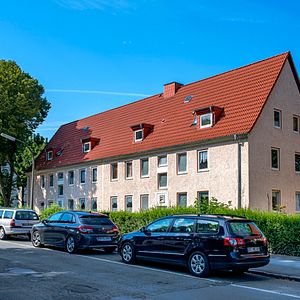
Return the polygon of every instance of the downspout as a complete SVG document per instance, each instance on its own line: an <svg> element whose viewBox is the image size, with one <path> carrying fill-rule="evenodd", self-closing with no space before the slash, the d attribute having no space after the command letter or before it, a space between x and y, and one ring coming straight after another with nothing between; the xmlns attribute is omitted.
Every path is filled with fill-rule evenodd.
<svg viewBox="0 0 300 300"><path fill-rule="evenodd" d="M234 140L238 141L237 142L237 169L238 167L237 174L237 207L238 209L242 207L241 190L242 190L241 183L241 152L242 142L238 139L237 135L234 135Z"/></svg>

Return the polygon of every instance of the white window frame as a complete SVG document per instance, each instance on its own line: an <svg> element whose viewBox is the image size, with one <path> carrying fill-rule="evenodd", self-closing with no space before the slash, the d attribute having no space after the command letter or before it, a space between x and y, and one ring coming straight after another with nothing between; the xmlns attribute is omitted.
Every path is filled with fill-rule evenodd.
<svg viewBox="0 0 300 300"><path fill-rule="evenodd" d="M53 174L49 174L49 188L53 188L54 186L54 174L52 173ZM52 175L52 186L51 183L51 178L50 180L51 177Z"/></svg>
<svg viewBox="0 0 300 300"><path fill-rule="evenodd" d="M188 205L188 193L186 192L181 192L177 193L177 206L180 207L187 207ZM179 199L180 195L185 195L186 197L186 206L179 206Z"/></svg>
<svg viewBox="0 0 300 300"><path fill-rule="evenodd" d="M205 113L207 114L200 115L200 128L205 128L212 127L213 123L213 113ZM202 125L202 120L204 117L208 117L209 116L210 118L210 123L205 125Z"/></svg>
<svg viewBox="0 0 300 300"><path fill-rule="evenodd" d="M282 205L282 199L281 190L273 189L272 190L272 211L276 211L280 210L280 208ZM277 210L273 208L273 193L277 193L279 196L279 206Z"/></svg>
<svg viewBox="0 0 300 300"><path fill-rule="evenodd" d="M79 172L79 181L81 185L84 185L86 182L87 176L86 169L80 169ZM84 182L82 182L82 178L81 175L83 171L85 175L84 178Z"/></svg>
<svg viewBox="0 0 300 300"><path fill-rule="evenodd" d="M280 148L272 147L271 148L271 169L275 171L279 171L280 169ZM273 162L272 153L273 150L277 151L278 155L277 154L278 160L278 167L276 168L272 166L272 160Z"/></svg>
<svg viewBox="0 0 300 300"><path fill-rule="evenodd" d="M147 158L141 158L140 161L140 177L143 178L149 178L150 168L150 162L149 157ZM142 173L142 165L143 167L142 161L144 161L147 160L148 162L148 173L144 175Z"/></svg>
<svg viewBox="0 0 300 300"><path fill-rule="evenodd" d="M91 142L86 142L84 143L83 144L83 153L87 153L90 152L91 148ZM86 147L87 145L87 149Z"/></svg>
<svg viewBox="0 0 300 300"><path fill-rule="evenodd" d="M111 196L110 199L110 210L113 211L118 211L118 196ZM117 206L115 210L113 210L113 199L116 199L116 202L115 202Z"/></svg>
<svg viewBox="0 0 300 300"><path fill-rule="evenodd" d="M91 171L92 183L96 183L98 180L98 168L97 167L93 167ZM94 170L96 170L96 180L94 180Z"/></svg>
<svg viewBox="0 0 300 300"><path fill-rule="evenodd" d="M188 159L187 152L180 152L182 153L177 153L176 158L176 170L177 174L187 174L188 172ZM179 159L180 155L182 155L185 154L186 158L186 170L184 171L179 171Z"/></svg>
<svg viewBox="0 0 300 300"><path fill-rule="evenodd" d="M299 116L295 115L293 115L293 123L292 124L293 128L293 132L297 134L299 134ZM298 120L297 121L297 125L298 129L296 132L294 129L294 119Z"/></svg>
<svg viewBox="0 0 300 300"><path fill-rule="evenodd" d="M45 175L41 175L40 180L40 185L42 189L45 189L46 182Z"/></svg>
<svg viewBox="0 0 300 300"><path fill-rule="evenodd" d="M140 197L140 210L144 210L142 211L146 210L149 210L149 194L141 194ZM142 199L143 197L147 197L147 208L145 209L142 208Z"/></svg>
<svg viewBox="0 0 300 300"><path fill-rule="evenodd" d="M158 167L164 167L168 166L168 155L161 155L157 157L157 163ZM166 159L166 163L164 164L160 164L160 159L162 158L165 157Z"/></svg>
<svg viewBox="0 0 300 300"><path fill-rule="evenodd" d="M125 211L130 212L134 211L133 210L133 195L125 195L124 199L125 203L124 202ZM128 200L131 196L131 208L129 209L127 209L127 198Z"/></svg>
<svg viewBox="0 0 300 300"><path fill-rule="evenodd" d="M110 166L110 180L113 181L117 181L118 179L119 174L118 169L118 162L114 162L116 163L111 163ZM116 165L117 170L117 174L116 178L113 178L113 165Z"/></svg>
<svg viewBox="0 0 300 300"><path fill-rule="evenodd" d="M300 213L300 191L296 191L295 196L295 209L296 213ZM299 201L299 202L297 206L297 201Z"/></svg>
<svg viewBox="0 0 300 300"><path fill-rule="evenodd" d="M168 173L166 172L162 173L158 173L157 176L158 184L158 188L159 190L168 189ZM162 175L166 175L167 177L167 179L166 186L160 186L160 178Z"/></svg>
<svg viewBox="0 0 300 300"><path fill-rule="evenodd" d="M129 161L125 161L125 179L133 179L133 161L131 160ZM131 174L132 172L131 176L128 176L127 172L128 170L127 168L128 164L131 164Z"/></svg>
<svg viewBox="0 0 300 300"><path fill-rule="evenodd" d="M98 209L98 201L97 197L92 197L91 200L91 211L97 211ZM96 203L96 209L97 210L93 209L93 201L97 202Z"/></svg>
<svg viewBox="0 0 300 300"><path fill-rule="evenodd" d="M47 151L47 160L49 161L53 159L53 151L51 150L52 151Z"/></svg>
<svg viewBox="0 0 300 300"><path fill-rule="evenodd" d="M59 200L58 198L56 202L59 207L64 208L64 199L63 198L59 198Z"/></svg>
<svg viewBox="0 0 300 300"><path fill-rule="evenodd" d="M75 171L74 170L70 170L69 172L68 170L68 184L69 186L73 186L75 182ZM70 173L73 172L73 183L70 183Z"/></svg>
<svg viewBox="0 0 300 300"><path fill-rule="evenodd" d="M273 112L273 127L277 129L281 129L282 127L282 111L278 109L274 109ZM278 112L279 114L279 126L275 125L275 112Z"/></svg>
<svg viewBox="0 0 300 300"><path fill-rule="evenodd" d="M300 172L300 171L297 171L296 168L296 155L299 155L300 157L300 152L295 152L295 156L294 154L295 160L295 171L298 175Z"/></svg>
<svg viewBox="0 0 300 300"><path fill-rule="evenodd" d="M135 130L134 133L134 138L135 142L138 142L143 141L144 135L143 129L138 129L140 130ZM141 138L137 138L137 133L140 133L138 132L142 132L142 137Z"/></svg>
<svg viewBox="0 0 300 300"><path fill-rule="evenodd" d="M79 198L78 203L79 201L79 207L80 211L82 208L81 209L82 205L83 201L84 202L84 206L85 206L84 210L87 210L87 203L86 198Z"/></svg>
<svg viewBox="0 0 300 300"><path fill-rule="evenodd" d="M72 210L76 209L75 204L75 200L72 198L70 198L67 200L68 202L67 206L68 210ZM73 208L70 208L69 203L71 201L73 201Z"/></svg>
<svg viewBox="0 0 300 300"><path fill-rule="evenodd" d="M209 170L209 153L208 149L201 149L203 150L198 150L197 153L197 168L198 172L205 172ZM207 152L207 168L202 168L201 170L200 165L200 153L202 153L203 152Z"/></svg>
<svg viewBox="0 0 300 300"><path fill-rule="evenodd" d="M63 184L59 184L57 187L57 191L58 197L62 197L64 194L64 185ZM60 194L60 187L62 187L62 194Z"/></svg>

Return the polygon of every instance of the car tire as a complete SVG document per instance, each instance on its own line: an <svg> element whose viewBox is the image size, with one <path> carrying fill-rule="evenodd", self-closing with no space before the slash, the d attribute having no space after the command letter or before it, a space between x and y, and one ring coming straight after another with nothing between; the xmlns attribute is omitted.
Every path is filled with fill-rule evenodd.
<svg viewBox="0 0 300 300"><path fill-rule="evenodd" d="M66 252L70 253L68 254L73 254L77 252L77 247L75 239L75 238L71 235L67 237L65 245Z"/></svg>
<svg viewBox="0 0 300 300"><path fill-rule="evenodd" d="M7 236L3 227L0 227L0 240L4 240L7 239Z"/></svg>
<svg viewBox="0 0 300 300"><path fill-rule="evenodd" d="M208 276L210 272L210 268L208 260L205 254L199 251L194 251L196 252L191 253L188 260L188 268L191 274L198 277L204 277Z"/></svg>
<svg viewBox="0 0 300 300"><path fill-rule="evenodd" d="M136 256L134 247L131 243L127 242L126 242L122 245L121 249L120 254L123 262L127 264L134 264L136 260Z"/></svg>
<svg viewBox="0 0 300 300"><path fill-rule="evenodd" d="M32 234L31 241L33 246L36 247L43 247L43 243L42 245L41 241L40 232L39 234L38 230L35 230Z"/></svg>
<svg viewBox="0 0 300 300"><path fill-rule="evenodd" d="M104 251L107 253L113 253L116 249L116 247L108 247L103 249L105 250Z"/></svg>

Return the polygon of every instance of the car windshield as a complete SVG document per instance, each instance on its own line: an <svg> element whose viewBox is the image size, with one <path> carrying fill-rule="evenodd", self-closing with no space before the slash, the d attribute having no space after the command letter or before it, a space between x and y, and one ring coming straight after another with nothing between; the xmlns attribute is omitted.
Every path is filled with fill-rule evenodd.
<svg viewBox="0 0 300 300"><path fill-rule="evenodd" d="M38 220L38 217L36 213L31 211L17 211L15 217L16 220Z"/></svg>
<svg viewBox="0 0 300 300"><path fill-rule="evenodd" d="M89 225L113 225L113 224L110 219L106 217L97 216L93 216L87 215L89 216L81 216L80 219L82 224Z"/></svg>
<svg viewBox="0 0 300 300"><path fill-rule="evenodd" d="M255 223L251 222L229 222L229 226L231 231L234 235L241 236L257 235L261 236L262 234L262 233L258 228Z"/></svg>

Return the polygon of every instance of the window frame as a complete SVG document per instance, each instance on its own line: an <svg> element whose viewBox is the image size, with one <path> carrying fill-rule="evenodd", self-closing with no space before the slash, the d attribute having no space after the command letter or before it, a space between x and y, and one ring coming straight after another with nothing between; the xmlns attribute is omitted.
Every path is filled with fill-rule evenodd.
<svg viewBox="0 0 300 300"><path fill-rule="evenodd" d="M93 167L91 171L92 183L96 183L98 180L98 169L97 167ZM95 173L93 172L96 171Z"/></svg>
<svg viewBox="0 0 300 300"><path fill-rule="evenodd" d="M135 130L134 133L134 140L135 142L139 142L143 141L144 137L144 130L142 129L137 129L139 130ZM137 133L141 133L140 132L142 133L142 137L141 138L137 138Z"/></svg>
<svg viewBox="0 0 300 300"><path fill-rule="evenodd" d="M296 191L295 194L295 211L296 213L300 213L300 191ZM299 203L296 202L299 201Z"/></svg>
<svg viewBox="0 0 300 300"><path fill-rule="evenodd" d="M133 210L133 195L125 195L124 197L125 211L128 212L132 212ZM129 210L127 204L127 199L130 198L131 196L131 208L129 205ZM129 201L128 203L130 203Z"/></svg>
<svg viewBox="0 0 300 300"><path fill-rule="evenodd" d="M87 205L86 198L80 198L78 199L79 209L82 210L86 210L87 209ZM82 204L84 203L84 208L82 208Z"/></svg>
<svg viewBox="0 0 300 300"><path fill-rule="evenodd" d="M131 179L133 179L133 161L131 160L127 161L125 161L125 178L126 180ZM128 169L129 171L128 166L131 165L131 176L128 176Z"/></svg>
<svg viewBox="0 0 300 300"><path fill-rule="evenodd" d="M79 172L79 181L81 185L87 184L86 183L86 174L87 176L86 171L86 169L80 169ZM83 179L82 174L84 174L84 181L81 179Z"/></svg>
<svg viewBox="0 0 300 300"><path fill-rule="evenodd" d="M75 181L75 171L74 170L70 170L69 172L68 170L68 184L69 186L73 186ZM70 174L73 173L73 181L71 184L70 181L71 176L70 175Z"/></svg>
<svg viewBox="0 0 300 300"><path fill-rule="evenodd" d="M182 153L177 153L176 158L176 170L178 175L185 174L189 173L188 172L188 161L187 152L180 152ZM180 163L179 165L179 160L180 156L181 156L184 155L186 156L185 171L180 171L179 169Z"/></svg>
<svg viewBox="0 0 300 300"><path fill-rule="evenodd" d="M118 196L111 196L110 199L110 207L111 211L118 211ZM115 203L116 204L116 208L113 207L113 204ZM117 201L113 202L113 200L115 200Z"/></svg>
<svg viewBox="0 0 300 300"><path fill-rule="evenodd" d="M200 126L201 130L203 128L208 128L213 126L213 113L209 112L211 113L208 113L200 115L199 122L200 122ZM205 116L206 117L209 116L210 118L210 123L208 124L202 125L202 120Z"/></svg>
<svg viewBox="0 0 300 300"><path fill-rule="evenodd" d="M110 166L110 180L113 181L117 181L118 179L118 162L113 162L115 163L111 163ZM114 177L114 165L115 167L116 173L116 177Z"/></svg>
<svg viewBox="0 0 300 300"><path fill-rule="evenodd" d="M87 142L83 143L82 148L83 146L83 153L87 153L91 151L91 142ZM88 146L87 148L85 147Z"/></svg>
<svg viewBox="0 0 300 300"><path fill-rule="evenodd" d="M98 201L97 197L92 197L91 200L91 211L97 211L98 207L98 203L97 199ZM96 209L93 208L93 200L95 204L96 202Z"/></svg>
<svg viewBox="0 0 300 300"><path fill-rule="evenodd" d="M149 168L150 166L149 161L149 157L147 158L141 158L140 161L140 177L143 178L149 178L150 168ZM148 166L148 170L147 174L143 175L143 161L147 161Z"/></svg>
<svg viewBox="0 0 300 300"><path fill-rule="evenodd" d="M295 161L295 172L298 174L300 174L300 161L299 164L299 170L296 169L297 166L296 161L296 156L299 156L299 160L300 158L300 152L295 152L295 157L294 155Z"/></svg>
<svg viewBox="0 0 300 300"><path fill-rule="evenodd" d="M201 172L209 171L209 153L208 149L201 149L203 150L198 150L197 153L197 169L198 173ZM207 167L205 168L200 168L200 153L204 153L205 151L207 154L206 160L207 162Z"/></svg>
<svg viewBox="0 0 300 300"><path fill-rule="evenodd" d="M64 185L63 184L59 184L57 187L57 191L58 197L62 197L64 194ZM62 190L62 194L61 192Z"/></svg>
<svg viewBox="0 0 300 300"><path fill-rule="evenodd" d="M164 173L159 173L157 174L158 178L157 176L158 180L158 188L159 190L168 189L168 173L166 172L162 172ZM166 175L166 186L161 186L160 183L160 179L162 176Z"/></svg>
<svg viewBox="0 0 300 300"><path fill-rule="evenodd" d="M295 115L293 115L293 123L292 124L293 128L293 132L297 134L299 134L299 116ZM297 123L297 130L294 129L294 122L295 118L297 121L296 125Z"/></svg>
<svg viewBox="0 0 300 300"><path fill-rule="evenodd" d="M49 188L55 187L54 186L54 174L49 174Z"/></svg>
<svg viewBox="0 0 300 300"><path fill-rule="evenodd" d="M282 202L281 191L276 189L272 189L272 207L272 211L280 211L280 206L281 208ZM274 209L274 205L273 204L274 204L273 199L273 193L277 193L279 194L279 207L276 209ZM276 204L277 205L278 207L278 204Z"/></svg>
<svg viewBox="0 0 300 300"><path fill-rule="evenodd" d="M69 198L68 201L68 205L67 203L68 207L67 205L68 209L69 210L74 210L75 204L75 200L73 198ZM73 202L72 209L69 204L70 204L71 200Z"/></svg>
<svg viewBox="0 0 300 300"><path fill-rule="evenodd" d="M47 161L49 161L53 160L53 152L54 151L50 150L48 151L47 152Z"/></svg>
<svg viewBox="0 0 300 300"><path fill-rule="evenodd" d="M275 109L274 107L273 112L273 127L277 129L281 129L282 127L282 111L278 109ZM279 126L275 125L275 113L279 113Z"/></svg>
<svg viewBox="0 0 300 300"><path fill-rule="evenodd" d="M271 148L271 169L275 171L279 171L280 169L280 148L272 147ZM277 163L278 167L273 167L273 151L276 151L277 153Z"/></svg>
<svg viewBox="0 0 300 300"><path fill-rule="evenodd" d="M157 157L157 166L160 167L167 167L168 165L168 155L160 155L158 156ZM162 158L166 158L166 163L162 164L160 163L160 159Z"/></svg>
<svg viewBox="0 0 300 300"><path fill-rule="evenodd" d="M149 210L149 194L141 194L140 197L140 210L143 211ZM143 208L142 203L143 202L142 199L143 197L147 197L147 208L145 209Z"/></svg>
<svg viewBox="0 0 300 300"><path fill-rule="evenodd" d="M187 207L188 205L188 193L186 192L178 192L177 195L177 207ZM185 206L179 205L179 200L181 195L182 196L183 194L186 198L185 202Z"/></svg>
<svg viewBox="0 0 300 300"><path fill-rule="evenodd" d="M42 189L45 189L46 182L45 177L45 175L41 175L40 180L40 185Z"/></svg>

